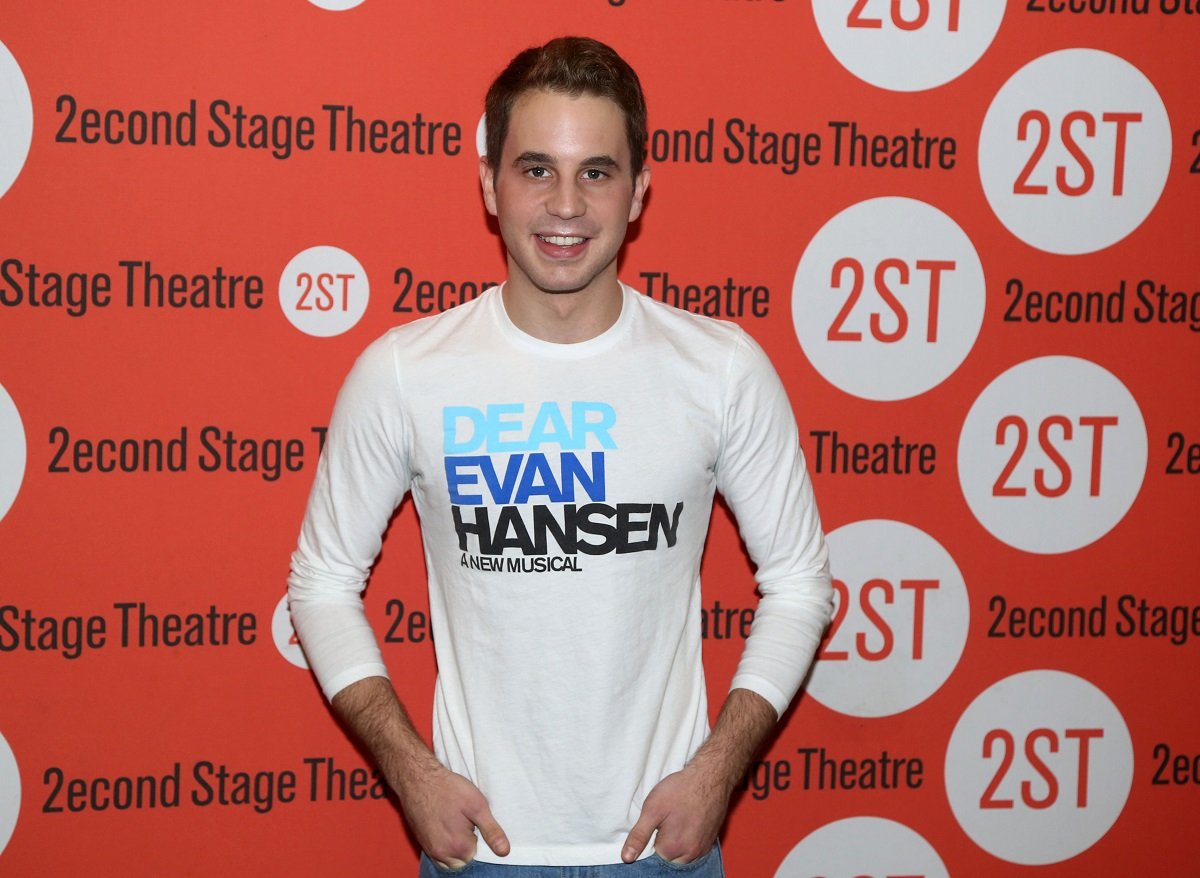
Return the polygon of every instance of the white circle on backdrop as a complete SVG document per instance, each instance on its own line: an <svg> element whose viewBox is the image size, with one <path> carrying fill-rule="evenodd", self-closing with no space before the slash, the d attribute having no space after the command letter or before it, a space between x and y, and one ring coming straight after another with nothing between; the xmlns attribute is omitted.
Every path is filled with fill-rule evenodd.
<svg viewBox="0 0 1200 878"><path fill-rule="evenodd" d="M927 878L948 878L946 867L935 849L919 834L903 824L883 818L864 816L841 819L819 828L803 839L784 859L775 873L774 878L860 878L864 876L881 876L900 875Z"/></svg>
<svg viewBox="0 0 1200 878"><path fill-rule="evenodd" d="M1172 155L1171 128L1167 111L1153 83L1138 69L1120 57L1094 49L1065 49L1039 57L1018 70L997 93L986 113L979 140L979 169L986 198L1000 222L1024 243L1047 252L1069 255L1094 252L1116 243L1134 231L1155 207L1166 183Z"/></svg>
<svg viewBox="0 0 1200 878"><path fill-rule="evenodd" d="M354 256L337 247L322 245L308 248L294 257L283 270L279 285L279 301L285 316L298 329L311 336L330 337L343 333L356 325L366 311L370 293L369 280L362 266Z"/></svg>
<svg viewBox="0 0 1200 878"><path fill-rule="evenodd" d="M960 485L971 512L985 529L1005 544L1034 554L1054 554L1072 551L1098 540L1120 522L1139 494L1147 464L1147 433L1137 401L1117 378L1098 365L1079 358L1051 355L1026 361L1007 370L989 384L971 406L960 434L957 457Z"/></svg>
<svg viewBox="0 0 1200 878"><path fill-rule="evenodd" d="M0 198L4 195L18 177L25 164L31 144L33 127L33 113L31 97L26 79L15 58L4 44L0 41Z"/></svg>
<svg viewBox="0 0 1200 878"><path fill-rule="evenodd" d="M18 411L14 402L3 386L0 384L0 521L4 518L18 495L22 483L27 461L27 445L25 431Z"/></svg>
<svg viewBox="0 0 1200 878"><path fill-rule="evenodd" d="M477 153L480 158L486 157L487 153L487 141L486 114L482 114L478 123L475 134L475 142Z"/></svg>
<svg viewBox="0 0 1200 878"><path fill-rule="evenodd" d="M856 3L812 0L813 13L823 40L838 62L852 74L870 84L890 91L909 92L929 89L945 84L965 72L981 58L994 39L1005 13L1006 0L866 0Z"/></svg>
<svg viewBox="0 0 1200 878"><path fill-rule="evenodd" d="M799 261L792 288L792 317L797 338L807 357L826 380L845 392L866 400L893 401L920 395L948 378L971 352L983 321L987 287L975 245L952 218L927 203L907 198L882 196L852 205L831 218L810 241Z"/></svg>
<svg viewBox="0 0 1200 878"><path fill-rule="evenodd" d="M1078 676L1054 670L1034 670L1013 675L992 685L971 703L958 721L949 741L945 764L945 781L951 808L961 827L978 846L1003 860L1024 865L1043 865L1063 861L1088 849L1112 827L1124 808L1133 780L1133 748L1123 715L1103 691Z"/></svg>
<svg viewBox="0 0 1200 878"><path fill-rule="evenodd" d="M366 1L364 0L309 0L310 3L323 9L331 11L344 11L355 7Z"/></svg>
<svg viewBox="0 0 1200 878"><path fill-rule="evenodd" d="M2 733L0 733L0 854L5 849L14 831L19 815L21 796L21 782L19 769L14 755Z"/></svg>
<svg viewBox="0 0 1200 878"><path fill-rule="evenodd" d="M826 535L836 584L834 623L806 686L807 693L825 706L840 713L858 717L887 717L911 709L938 690L955 669L966 643L969 626L969 600L965 582L953 558L936 540L917 528L894 520L866 520L845 525Z"/></svg>
<svg viewBox="0 0 1200 878"><path fill-rule="evenodd" d="M294 666L304 669L308 669L309 665L296 635L291 619L288 604L288 597L286 593L275 607L272 617L272 634L274 643L281 656Z"/></svg>

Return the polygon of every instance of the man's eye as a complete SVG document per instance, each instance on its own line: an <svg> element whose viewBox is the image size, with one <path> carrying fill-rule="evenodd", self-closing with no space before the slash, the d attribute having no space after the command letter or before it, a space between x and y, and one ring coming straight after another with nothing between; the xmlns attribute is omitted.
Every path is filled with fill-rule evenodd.
<svg viewBox="0 0 1200 878"><path fill-rule="evenodd" d="M531 167L527 172L529 175L535 178L543 178L549 175L549 170L543 167Z"/></svg>
<svg viewBox="0 0 1200 878"><path fill-rule="evenodd" d="M585 178L589 180L600 180L607 176L604 172L597 169L589 169L584 172Z"/></svg>

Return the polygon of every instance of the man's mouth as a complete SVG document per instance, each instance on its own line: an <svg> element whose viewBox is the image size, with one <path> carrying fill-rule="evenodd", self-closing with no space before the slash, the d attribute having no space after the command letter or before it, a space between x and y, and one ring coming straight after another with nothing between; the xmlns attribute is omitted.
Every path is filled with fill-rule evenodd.
<svg viewBox="0 0 1200 878"><path fill-rule="evenodd" d="M540 235L536 236L547 243L557 246L566 247L575 246L584 242L586 238L580 236Z"/></svg>

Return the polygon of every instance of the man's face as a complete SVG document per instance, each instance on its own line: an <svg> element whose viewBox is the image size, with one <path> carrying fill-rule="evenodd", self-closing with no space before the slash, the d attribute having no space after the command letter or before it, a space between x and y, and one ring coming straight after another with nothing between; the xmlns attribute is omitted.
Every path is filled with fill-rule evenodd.
<svg viewBox="0 0 1200 878"><path fill-rule="evenodd" d="M537 293L616 292L616 259L629 222L639 215L650 172L645 168L633 179L623 113L611 99L584 94L577 97L539 90L524 93L513 106L503 150L495 169L485 160L480 165L486 208L497 217L508 255L508 288L519 294Z"/></svg>

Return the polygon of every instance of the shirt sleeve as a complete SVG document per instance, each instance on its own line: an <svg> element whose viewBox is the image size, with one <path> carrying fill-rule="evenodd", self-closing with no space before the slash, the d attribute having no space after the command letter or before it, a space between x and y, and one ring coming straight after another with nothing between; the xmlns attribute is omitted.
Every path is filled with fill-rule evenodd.
<svg viewBox="0 0 1200 878"><path fill-rule="evenodd" d="M746 688L763 696L781 716L803 682L830 618L833 592L826 545L792 410L781 381L761 348L743 332L732 358L722 443L716 470L717 487L735 515L739 531L754 564L760 598L753 623L730 688Z"/></svg>
<svg viewBox="0 0 1200 878"><path fill-rule="evenodd" d="M390 519L410 486L409 433L403 414L394 354L387 335L367 348L353 366L338 395L315 476L288 581L289 606L293 624L309 664L328 699L353 682L369 676L387 676L377 640L364 612L361 596Z"/></svg>

